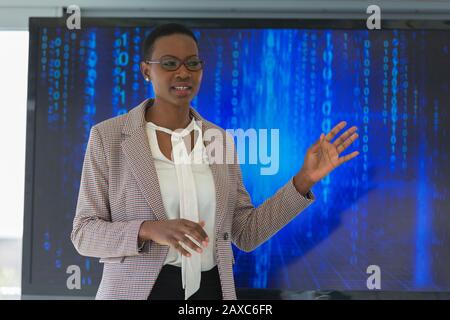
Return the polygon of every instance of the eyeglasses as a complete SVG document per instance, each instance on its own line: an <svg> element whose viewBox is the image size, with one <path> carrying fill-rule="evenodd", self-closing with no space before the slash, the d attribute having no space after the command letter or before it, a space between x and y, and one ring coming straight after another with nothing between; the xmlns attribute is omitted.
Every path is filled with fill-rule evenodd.
<svg viewBox="0 0 450 320"><path fill-rule="evenodd" d="M196 57L189 57L183 61L182 61L175 57L169 56L164 56L166 57L162 57L158 60L148 60L144 61L145 63L150 64L160 64L162 68L168 71L175 71L179 69L182 64L184 64L187 69L191 71L198 71L202 69L203 67L203 61Z"/></svg>

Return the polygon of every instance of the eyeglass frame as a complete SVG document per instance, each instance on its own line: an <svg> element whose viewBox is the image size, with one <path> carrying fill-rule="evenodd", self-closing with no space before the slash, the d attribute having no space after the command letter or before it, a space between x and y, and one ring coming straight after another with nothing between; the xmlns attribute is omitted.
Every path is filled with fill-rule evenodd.
<svg viewBox="0 0 450 320"><path fill-rule="evenodd" d="M168 55L167 55L160 57L159 60L144 60L144 63L149 64L160 64L162 63L161 60L166 57L170 57L175 59L179 61L180 62L179 67L173 70L168 70L161 66L161 67L163 70L171 72L176 71L183 65L185 66L187 70L194 72L202 70L204 66L204 61L199 58L195 55L190 56L184 59L185 60L180 60L180 59L174 56ZM191 70L186 64L187 61L194 57L196 57L200 63L201 67L200 69L196 70Z"/></svg>

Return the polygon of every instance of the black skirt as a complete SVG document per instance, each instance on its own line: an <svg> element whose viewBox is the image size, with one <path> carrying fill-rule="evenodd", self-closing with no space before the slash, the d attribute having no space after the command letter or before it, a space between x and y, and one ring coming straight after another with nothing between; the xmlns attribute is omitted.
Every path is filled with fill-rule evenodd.
<svg viewBox="0 0 450 320"><path fill-rule="evenodd" d="M171 265L164 265L160 272L153 288L147 300L185 300L185 295L184 290L182 287L182 277L181 268ZM223 300L221 285L217 266L216 266L210 270L201 272L201 281L199 290L187 300Z"/></svg>

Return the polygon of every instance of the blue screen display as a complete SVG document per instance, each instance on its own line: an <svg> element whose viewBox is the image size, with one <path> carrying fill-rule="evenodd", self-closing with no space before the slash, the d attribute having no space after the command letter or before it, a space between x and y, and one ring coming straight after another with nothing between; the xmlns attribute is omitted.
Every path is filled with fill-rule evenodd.
<svg viewBox="0 0 450 320"><path fill-rule="evenodd" d="M450 54L450 30L388 30L374 31L351 29L194 28L199 44L200 56L205 62L202 85L199 94L191 103L202 116L225 129L266 129L279 134L279 157L275 173L263 176L260 169L268 166L260 160L241 165L244 183L256 207L272 195L300 169L307 150L318 138L342 120L358 127L360 139L343 154L358 150L361 155L332 172L313 188L317 201L278 233L251 253L245 253L234 247L235 261L234 270L237 287L274 288L289 290L367 290L368 266L375 265L381 269L381 290L410 291L450 291L450 204L449 200ZM151 29L136 27L87 27L73 32L61 27L40 27L37 64L34 181L32 239L32 283L68 293L66 268L70 265L81 266L83 292L94 293L101 279L102 266L96 258L82 257L75 250L70 240L85 150L91 127L98 122L125 113L153 94L152 86L144 81L140 72L141 43Z"/></svg>

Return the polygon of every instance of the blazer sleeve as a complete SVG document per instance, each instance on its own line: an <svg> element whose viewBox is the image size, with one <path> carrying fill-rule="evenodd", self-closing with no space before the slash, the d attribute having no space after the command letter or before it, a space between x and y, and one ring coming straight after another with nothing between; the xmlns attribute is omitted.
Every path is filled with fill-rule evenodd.
<svg viewBox="0 0 450 320"><path fill-rule="evenodd" d="M81 255L102 258L129 256L142 254L138 247L138 234L141 224L146 220L119 221L112 222L108 194L108 166L102 141L100 134L95 125L91 129L84 159L79 192L71 239L76 249Z"/></svg>
<svg viewBox="0 0 450 320"><path fill-rule="evenodd" d="M237 166L237 198L234 213L232 227L232 240L235 245L243 251L250 252L266 241L292 220L295 217L313 203L316 199L311 190L306 197L300 194L295 187L293 183L293 177L271 197L265 200L259 207L255 208L252 203L251 199L243 183L241 170L239 164Z"/></svg>

